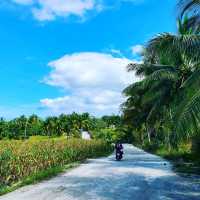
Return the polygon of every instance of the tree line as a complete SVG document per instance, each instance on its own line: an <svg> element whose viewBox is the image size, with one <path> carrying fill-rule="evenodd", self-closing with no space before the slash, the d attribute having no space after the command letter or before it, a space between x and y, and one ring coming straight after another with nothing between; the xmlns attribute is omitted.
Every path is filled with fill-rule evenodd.
<svg viewBox="0 0 200 200"><path fill-rule="evenodd" d="M100 118L94 117L89 115L89 113L77 114L78 113L67 114L62 114L58 117L54 116L45 118L45 119L41 118L36 115L32 115L28 117L23 115L14 119L10 120L6 120L0 117L0 139L23 139L27 138L31 136L47 136L51 137L64 136L62 135L73 137L80 137L80 130L89 131L93 137L98 137L105 138L109 131L115 134L116 130L122 125L121 117L116 115L108 116L104 116Z"/></svg>

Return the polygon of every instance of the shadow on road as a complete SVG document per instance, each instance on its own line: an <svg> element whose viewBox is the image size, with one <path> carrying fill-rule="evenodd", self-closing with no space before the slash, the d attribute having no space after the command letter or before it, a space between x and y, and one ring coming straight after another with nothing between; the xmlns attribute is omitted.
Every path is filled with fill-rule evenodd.
<svg viewBox="0 0 200 200"><path fill-rule="evenodd" d="M65 187L61 187L64 194L72 196L76 199L101 199L112 200L110 199L120 200L124 199L129 200L137 199L142 200L170 199L171 200L200 200L200 184L198 181L191 178L184 178L179 176L172 172L170 164L161 158L144 152L137 149L135 153L127 149L125 152L125 159L119 162L116 162L113 155L106 159L89 160L89 164L82 165L79 172L75 171L73 173L62 176L58 179L55 179L55 184L60 185L67 180L71 184L67 184Z"/></svg>

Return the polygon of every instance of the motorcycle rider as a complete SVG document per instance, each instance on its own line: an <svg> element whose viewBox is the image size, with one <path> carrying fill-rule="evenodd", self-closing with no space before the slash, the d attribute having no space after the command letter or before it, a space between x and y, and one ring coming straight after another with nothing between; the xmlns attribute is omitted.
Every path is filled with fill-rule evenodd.
<svg viewBox="0 0 200 200"><path fill-rule="evenodd" d="M115 145L116 155L116 159L118 159L117 157L117 153L120 153L120 157L122 157L120 159L122 159L123 151L123 147L122 143L118 141Z"/></svg>

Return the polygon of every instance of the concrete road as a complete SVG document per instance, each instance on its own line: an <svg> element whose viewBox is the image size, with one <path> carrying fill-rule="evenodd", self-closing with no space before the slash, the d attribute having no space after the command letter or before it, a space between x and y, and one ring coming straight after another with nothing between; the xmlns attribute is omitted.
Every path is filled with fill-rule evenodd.
<svg viewBox="0 0 200 200"><path fill-rule="evenodd" d="M24 187L1 197L0 200L200 200L200 178L196 176L184 178L179 176L172 172L170 164L161 158L157 156L149 154L131 145L124 145L125 151L124 160L119 162L114 160L114 154L107 158L95 159L90 159L79 167L62 174L50 180L42 182L38 184Z"/></svg>

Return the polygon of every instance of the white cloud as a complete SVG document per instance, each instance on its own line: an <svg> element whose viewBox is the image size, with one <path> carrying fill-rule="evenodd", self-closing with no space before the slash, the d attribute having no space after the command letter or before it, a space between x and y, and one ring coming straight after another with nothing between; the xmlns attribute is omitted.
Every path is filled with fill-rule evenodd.
<svg viewBox="0 0 200 200"><path fill-rule="evenodd" d="M60 97L53 99L46 98L41 100L42 105L50 109L52 113L58 114L64 112L69 113L73 111L80 112L89 112L95 115L107 114L111 113L115 113L119 111L119 105L123 102L123 98L121 92L127 85L137 80L133 73L129 73L125 70L128 63L133 62L126 58L115 57L109 54L93 52L83 52L69 55L66 55L59 59L51 62L49 64L51 71L48 76L44 78L44 82L49 85L61 88L65 90L66 94L64 97Z"/></svg>
<svg viewBox="0 0 200 200"><path fill-rule="evenodd" d="M137 3L143 1L141 0L119 0L108 2L110 1L102 0L9 0L12 2L23 6L27 6L33 14L34 18L40 21L50 21L54 20L58 17L63 17L65 18L71 16L76 16L82 18L84 18L86 14L90 11L100 12L101 11L108 7L110 7L114 6L118 3L128 2Z"/></svg>
<svg viewBox="0 0 200 200"><path fill-rule="evenodd" d="M131 47L132 53L134 55L141 55L144 49L145 48L141 45L136 45Z"/></svg>
<svg viewBox="0 0 200 200"><path fill-rule="evenodd" d="M84 91L76 92L71 95L60 97L53 99L46 98L41 100L41 104L45 107L49 109L49 113L58 114L65 112L63 113L70 113L75 111L76 112L80 113L84 112L88 112L94 115L108 114L115 113L119 110L119 105L121 101L122 103L122 97L120 92L115 92L111 90L91 91L86 90Z"/></svg>
<svg viewBox="0 0 200 200"><path fill-rule="evenodd" d="M114 57L109 54L90 52L84 52L80 53L76 53L71 55L66 55L59 59L51 62L48 64L52 69L51 73L45 78L45 82L49 84L49 85L61 87L65 89L78 88L87 87L94 88L98 87L102 88L111 87L116 89L125 87L124 86L132 80L132 75L126 72L126 65L131 62L129 59L123 58Z"/></svg>
<svg viewBox="0 0 200 200"><path fill-rule="evenodd" d="M11 0L15 3L17 3L21 5L31 5L30 8L34 17L38 20L41 21L49 20L53 20L57 17L67 17L71 15L72 15L80 17L84 17L87 12L93 10L97 10L98 12L100 8L102 8L101 4L101 0Z"/></svg>

